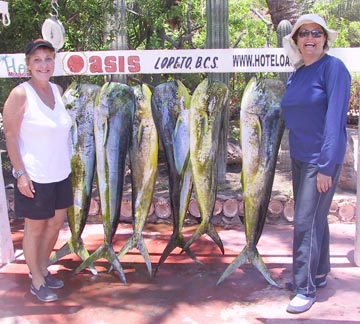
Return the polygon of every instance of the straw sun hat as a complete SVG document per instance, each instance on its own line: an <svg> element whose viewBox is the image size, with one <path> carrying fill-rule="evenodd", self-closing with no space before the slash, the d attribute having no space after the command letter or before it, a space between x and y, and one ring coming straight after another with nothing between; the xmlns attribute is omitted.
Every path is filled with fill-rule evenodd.
<svg viewBox="0 0 360 324"><path fill-rule="evenodd" d="M304 24L315 23L319 25L323 28L327 35L327 41L325 45L324 51L327 52L334 42L338 34L338 32L334 30L329 29L326 24L325 20L321 17L315 14L306 14L299 17L294 26L291 33L283 38L283 46L285 51L288 56L291 63L295 68L298 68L304 64L303 61L302 56L300 52L298 47L293 39L293 37L297 30Z"/></svg>

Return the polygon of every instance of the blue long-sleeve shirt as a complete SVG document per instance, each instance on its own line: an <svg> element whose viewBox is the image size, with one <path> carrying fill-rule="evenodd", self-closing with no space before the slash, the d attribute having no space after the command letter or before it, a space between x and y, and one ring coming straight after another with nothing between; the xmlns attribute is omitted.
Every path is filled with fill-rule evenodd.
<svg viewBox="0 0 360 324"><path fill-rule="evenodd" d="M331 176L336 165L342 163L345 155L347 139L346 130L347 116L350 94L351 77L343 62L335 57L326 55L311 65L299 67L289 78L286 90L281 103L286 126L289 130L290 157L303 162L317 164L320 173Z"/></svg>

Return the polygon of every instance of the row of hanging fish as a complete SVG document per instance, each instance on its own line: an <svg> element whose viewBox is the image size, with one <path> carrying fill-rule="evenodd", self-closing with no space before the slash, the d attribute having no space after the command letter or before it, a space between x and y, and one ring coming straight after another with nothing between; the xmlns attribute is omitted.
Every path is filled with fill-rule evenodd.
<svg viewBox="0 0 360 324"><path fill-rule="evenodd" d="M122 282L126 282L120 259L133 248L137 248L143 257L150 275L152 271L151 261L142 233L154 194L158 159L158 141L162 142L168 170L170 203L173 219L173 231L156 267L155 274L175 248L179 247L196 262L200 262L189 247L204 234L208 234L224 254L224 248L221 239L210 220L216 201L218 141L223 121L223 113L228 101L229 93L225 84L204 79L191 96L186 87L178 80L160 84L151 91L145 84L133 87L114 82L104 84L101 88L94 85L73 83L64 93L64 102L73 120L72 135L73 154L72 159L72 178L75 204L68 210L68 220L71 236L67 243L51 257L51 263L70 253L76 253L82 260L75 273L87 268L96 275L94 262L101 258L108 259L111 269L115 270ZM242 184L245 206L244 214L247 245L241 254L232 262L219 279L218 284L245 262L253 262L270 284L276 285L256 249L256 245L261 235L272 188L277 154L283 130L283 124L280 114L280 104L283 88L282 82L252 79L244 92L241 110L241 143L243 154ZM132 198L133 233L117 255L112 244L119 222L127 151L130 159ZM94 174L96 174L101 205L104 240L103 244L90 254L87 250L81 238L89 210ZM187 242L182 233L187 209L193 189L196 194L202 221Z"/></svg>
<svg viewBox="0 0 360 324"><path fill-rule="evenodd" d="M173 233L158 265L162 264L175 247L180 247L190 255L192 259L197 260L189 248L192 243L204 233L210 233L223 252L222 242L210 222L213 206L201 208L202 220L199 229L187 243L181 233L193 186L193 178L190 166L191 129L202 128L203 137L194 137L194 147L202 146L198 142L209 136L200 161L206 165L215 161L207 158L206 154L216 155L221 119L223 109L228 97L226 85L206 80L195 91L201 102L194 105L194 115L191 119L191 97L185 86L179 80L161 84L151 92L148 86L144 85L132 87L114 82L104 84L101 88L90 84L71 84L62 97L73 121L72 132L72 178L74 197L74 205L68 210L68 221L72 238L51 257L51 263L70 253L76 253L83 262L75 269L76 273L88 267L93 274L97 273L93 263L102 257L109 261L111 269L115 269L121 281L127 282L120 261L121 257L135 247L141 252L151 276L152 270L150 258L142 234L153 197L157 172L158 152L158 133L164 148L169 172L169 189L174 226ZM126 159L128 151L130 160L132 192L133 234L117 254L111 245L119 223ZM84 245L81 235L86 223L92 191L93 180L96 175L101 207L104 236L104 243L90 254ZM209 177L205 176L197 183L195 178L195 188L205 186L210 189L209 199L215 202L216 192L216 164L210 170ZM198 120L198 124L188 122L191 120ZM212 132L212 124L217 125ZM195 163L200 157L194 157ZM197 113L201 118L196 117Z"/></svg>

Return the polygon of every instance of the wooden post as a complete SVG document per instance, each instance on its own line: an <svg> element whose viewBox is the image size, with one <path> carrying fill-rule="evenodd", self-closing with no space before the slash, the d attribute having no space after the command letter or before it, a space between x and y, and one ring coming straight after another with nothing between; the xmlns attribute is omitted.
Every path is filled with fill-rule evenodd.
<svg viewBox="0 0 360 324"><path fill-rule="evenodd" d="M2 169L1 152L0 155L0 166L1 164L0 173L0 224L1 222L0 231L0 264L4 264L9 263L15 260L13 243L12 241L8 213L4 181Z"/></svg>
<svg viewBox="0 0 360 324"><path fill-rule="evenodd" d="M356 207L357 205L356 212L356 225L355 238L354 259L356 265L360 267L360 161L359 157L360 147L360 119L359 117L358 126L358 148L356 156L357 156L357 192Z"/></svg>

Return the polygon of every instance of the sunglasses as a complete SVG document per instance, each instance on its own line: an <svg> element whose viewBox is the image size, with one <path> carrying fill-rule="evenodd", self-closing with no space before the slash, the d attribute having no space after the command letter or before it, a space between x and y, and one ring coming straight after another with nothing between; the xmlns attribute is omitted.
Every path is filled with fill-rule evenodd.
<svg viewBox="0 0 360 324"><path fill-rule="evenodd" d="M312 37L316 38L320 38L324 33L322 31L316 30L311 30L311 31L304 29L305 30L301 30L298 34L298 35L300 38L304 38L310 35L310 33Z"/></svg>

